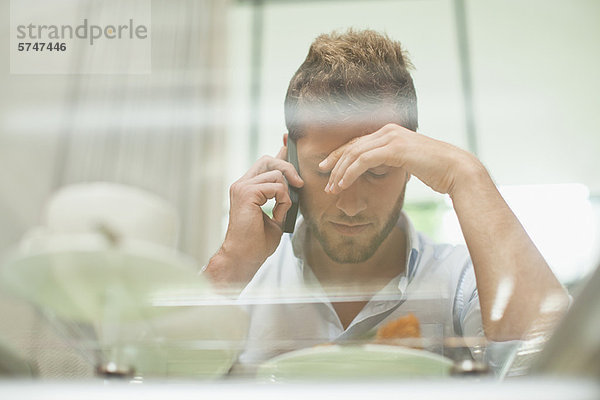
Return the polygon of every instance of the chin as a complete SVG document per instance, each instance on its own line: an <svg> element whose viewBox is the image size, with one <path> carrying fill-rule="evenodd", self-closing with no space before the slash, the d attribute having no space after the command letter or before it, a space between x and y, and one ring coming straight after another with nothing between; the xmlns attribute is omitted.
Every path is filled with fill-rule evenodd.
<svg viewBox="0 0 600 400"><path fill-rule="evenodd" d="M364 262L371 258L377 250L381 243L377 239L377 235L373 235L355 236L351 238L340 237L339 233L326 234L324 235L320 232L316 232L316 236L323 249L329 258L338 263L345 264L354 264ZM335 239L331 239L334 234Z"/></svg>

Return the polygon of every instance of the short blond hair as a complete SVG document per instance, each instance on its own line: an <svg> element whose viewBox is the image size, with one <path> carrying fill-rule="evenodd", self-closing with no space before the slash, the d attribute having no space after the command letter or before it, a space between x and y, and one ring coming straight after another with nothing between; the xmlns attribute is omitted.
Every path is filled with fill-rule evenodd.
<svg viewBox="0 0 600 400"><path fill-rule="evenodd" d="M389 122L394 122L412 130L417 130L418 120L416 94L412 78L409 72L413 67L406 53L399 42L391 40L388 36L371 30L350 30L342 33L334 32L318 36L311 45L307 57L291 79L285 99L285 115L287 128L292 138L301 137L303 124L307 121L324 120L342 121L352 116L371 113L384 106L391 109L393 114Z"/></svg>

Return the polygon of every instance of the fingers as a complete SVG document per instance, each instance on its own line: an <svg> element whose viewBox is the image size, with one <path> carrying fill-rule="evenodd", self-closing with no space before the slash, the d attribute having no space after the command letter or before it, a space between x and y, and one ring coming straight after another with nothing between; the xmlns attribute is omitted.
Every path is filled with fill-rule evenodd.
<svg viewBox="0 0 600 400"><path fill-rule="evenodd" d="M272 211L273 216L273 220L276 221L279 226L282 227L285 221L285 218L288 210L290 209L291 205L291 200L288 202L276 202L276 203Z"/></svg>
<svg viewBox="0 0 600 400"><path fill-rule="evenodd" d="M302 187L304 183L293 165L285 160L287 153L287 147L283 146L279 151L276 157L264 156L254 163L247 173L231 186L230 194L232 207L239 207L246 203L246 205L255 204L252 207L261 207L271 198L275 198L275 205L273 209L273 221L282 227L287 212L291 206L291 200L289 194L288 184L297 187ZM255 210L260 213L260 208Z"/></svg>
<svg viewBox="0 0 600 400"><path fill-rule="evenodd" d="M362 154L355 162L350 163L344 171L339 173L340 178L337 184L332 186L337 189L333 193L343 190L349 187L364 173L370 169L385 164L381 160L385 159L387 150L383 147L379 147Z"/></svg>
<svg viewBox="0 0 600 400"><path fill-rule="evenodd" d="M275 198L276 202L272 211L273 219L278 223L280 227L282 226L287 212L291 206L291 200L287 183L281 171L277 170L269 171L255 177L250 182L257 184L257 188L261 189L265 189L264 194L267 198ZM268 183L277 184L274 186L264 186L263 183Z"/></svg>
<svg viewBox="0 0 600 400"><path fill-rule="evenodd" d="M346 148L351 143L346 143L333 151L322 161L318 165L323 172L327 172L332 170L335 166L337 162L344 152Z"/></svg>
<svg viewBox="0 0 600 400"><path fill-rule="evenodd" d="M260 191L261 194L265 196L261 206L270 198L275 198L276 202L275 206L273 209L273 220L277 222L280 227L282 226L285 216L291 205L291 199L288 191L287 184L267 182L256 186L256 189Z"/></svg>
<svg viewBox="0 0 600 400"><path fill-rule="evenodd" d="M260 174L246 181L251 184L270 183L275 183L288 184L282 172L278 170L272 170Z"/></svg>
<svg viewBox="0 0 600 400"><path fill-rule="evenodd" d="M247 180L251 179L263 173L276 170L283 174L283 175L292 186L297 187L302 187L304 183L300 176L293 166L293 165L281 158L287 153L287 148L282 147L276 157L264 156L259 159L241 179Z"/></svg>
<svg viewBox="0 0 600 400"><path fill-rule="evenodd" d="M291 200L287 189L287 185L283 184L275 183L271 183L269 182L257 185L256 186L256 190L258 190L263 197L260 205L264 205L268 199L275 198L277 204L286 205L288 209L291 204Z"/></svg>
<svg viewBox="0 0 600 400"><path fill-rule="evenodd" d="M318 166L324 171L329 171L333 169L339 159L349 146L358 146L367 143L382 145L386 140L386 137L388 133L398 128L406 129L394 124L387 124L371 134L355 138L331 152L326 159L321 162ZM355 147L355 149L360 150L359 148ZM365 148L363 151L369 150Z"/></svg>
<svg viewBox="0 0 600 400"><path fill-rule="evenodd" d="M336 193L348 187L361 175L369 169L385 164L389 158L387 153L391 150L387 147L391 139L383 135L378 135L379 131L374 134L364 136L355 139L333 151L319 166L323 170L331 169L330 176L325 192Z"/></svg>
<svg viewBox="0 0 600 400"><path fill-rule="evenodd" d="M257 206L262 206L271 198L275 198L275 206L273 210L273 219L281 226L283 223L287 211L291 206L291 199L289 195L288 185L281 171L277 170L273 170L261 174L246 180L242 179L233 184L231 190L232 204L254 203Z"/></svg>

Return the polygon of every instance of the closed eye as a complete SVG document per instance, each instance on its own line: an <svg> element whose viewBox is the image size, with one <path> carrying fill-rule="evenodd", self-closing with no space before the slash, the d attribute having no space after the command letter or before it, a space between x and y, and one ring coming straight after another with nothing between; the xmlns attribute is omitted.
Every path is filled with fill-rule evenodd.
<svg viewBox="0 0 600 400"><path fill-rule="evenodd" d="M387 168L381 169L383 168L373 168L368 170L367 169L366 173L369 176L375 178L383 178L388 175L389 170Z"/></svg>

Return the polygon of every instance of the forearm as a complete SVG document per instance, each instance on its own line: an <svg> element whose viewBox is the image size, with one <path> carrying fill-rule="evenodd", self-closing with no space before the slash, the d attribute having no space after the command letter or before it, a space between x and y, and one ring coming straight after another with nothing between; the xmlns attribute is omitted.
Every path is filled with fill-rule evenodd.
<svg viewBox="0 0 600 400"><path fill-rule="evenodd" d="M460 171L461 177L457 178L450 194L472 259L475 271L484 327L487 337L493 340L507 340L521 338L531 328L533 323L561 317L568 303L568 298L564 289L555 277L541 254L533 243L512 211L501 196L491 178L479 161L472 160Z"/></svg>
<svg viewBox="0 0 600 400"><path fill-rule="evenodd" d="M243 260L236 260L235 257L228 255L226 250L222 247L209 261L204 270L203 275L208 278L215 288L221 292L227 294L239 294L244 287L249 283L254 275L248 271L256 271L261 265L245 265L249 263Z"/></svg>

